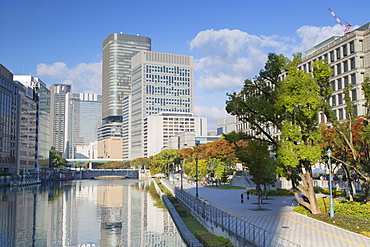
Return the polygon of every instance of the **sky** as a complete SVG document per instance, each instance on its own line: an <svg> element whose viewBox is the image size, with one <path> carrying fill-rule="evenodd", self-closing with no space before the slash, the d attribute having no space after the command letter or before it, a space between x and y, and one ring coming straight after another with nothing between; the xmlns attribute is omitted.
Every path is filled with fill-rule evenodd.
<svg viewBox="0 0 370 247"><path fill-rule="evenodd" d="M102 43L109 34L121 32L127 34L146 36L151 38L153 51L194 56L194 115L208 118L208 129L217 129L217 119L225 118L229 116L225 110L227 95L241 90L245 79L253 79L263 68L269 52L277 53L290 57L297 52L304 52L330 37L343 35L343 29L329 12L328 8L332 9L341 20L349 22L355 28L370 22L370 0L317 0L305 1L289 0L285 1L267 0L232 0L226 1L212 0L198 0L176 1L160 0L156 1L142 0L133 1L123 0L0 0L0 63L16 75L28 74L39 78L49 86L53 83L71 83L73 92L80 93L84 92L101 94L101 79Z"/></svg>

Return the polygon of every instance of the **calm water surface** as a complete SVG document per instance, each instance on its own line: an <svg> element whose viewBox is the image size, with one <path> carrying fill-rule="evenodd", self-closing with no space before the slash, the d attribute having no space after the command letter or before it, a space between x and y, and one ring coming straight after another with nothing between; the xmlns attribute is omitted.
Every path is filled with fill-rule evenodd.
<svg viewBox="0 0 370 247"><path fill-rule="evenodd" d="M100 246L104 247L139 246L185 246L167 210L160 208L147 190L151 180L75 180L45 185L18 189L10 188L2 189L0 195L0 246L82 246L87 247Z"/></svg>

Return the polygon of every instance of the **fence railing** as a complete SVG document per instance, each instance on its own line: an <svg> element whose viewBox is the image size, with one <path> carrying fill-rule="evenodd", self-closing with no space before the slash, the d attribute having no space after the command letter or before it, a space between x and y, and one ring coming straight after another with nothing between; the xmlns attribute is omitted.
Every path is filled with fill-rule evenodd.
<svg viewBox="0 0 370 247"><path fill-rule="evenodd" d="M178 200L191 211L193 215L208 225L211 226L221 227L223 231L227 231L229 235L241 240L245 246L260 246L267 247L298 246L300 246L276 235L252 224L241 218L234 216L227 212L211 204L204 200L197 199L191 194L188 191L175 187L175 194Z"/></svg>

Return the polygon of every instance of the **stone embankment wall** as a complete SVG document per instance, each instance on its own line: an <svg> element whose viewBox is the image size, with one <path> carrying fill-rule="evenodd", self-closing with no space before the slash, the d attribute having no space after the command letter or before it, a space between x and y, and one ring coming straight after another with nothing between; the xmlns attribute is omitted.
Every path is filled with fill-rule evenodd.
<svg viewBox="0 0 370 247"><path fill-rule="evenodd" d="M187 245L187 246L194 247L201 247L205 246L201 243L200 243L198 239L196 239L194 235L190 232L172 204L167 197L161 190L157 184L158 183L154 183L157 192L161 197L175 224L183 239Z"/></svg>

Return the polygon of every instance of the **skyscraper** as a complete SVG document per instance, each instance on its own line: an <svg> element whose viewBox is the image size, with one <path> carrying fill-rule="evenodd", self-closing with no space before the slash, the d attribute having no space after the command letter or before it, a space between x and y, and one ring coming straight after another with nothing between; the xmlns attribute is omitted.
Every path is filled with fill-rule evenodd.
<svg viewBox="0 0 370 247"><path fill-rule="evenodd" d="M188 115L193 113L193 57L184 55L147 51L141 51L132 58L132 91L130 128L131 136L131 158L146 157L145 144L151 141L145 140L144 125L144 119L148 116L156 115L165 113L172 116L187 114ZM163 138L157 138L163 140L168 140L168 136L176 134L182 130L178 129L174 132L169 133L167 127ZM184 123L178 126L185 131ZM160 145L165 148L169 144L161 143Z"/></svg>
<svg viewBox="0 0 370 247"><path fill-rule="evenodd" d="M50 91L45 83L40 79L36 77L29 75L13 75L14 81L18 81L22 84L26 86L30 87L34 89L37 96L37 106L38 111L37 125L38 131L37 153L37 157L38 167L41 168L49 166L49 151L51 146L50 143Z"/></svg>
<svg viewBox="0 0 370 247"><path fill-rule="evenodd" d="M50 143L55 150L60 153L64 154L65 134L65 117L66 97L65 97L67 93L72 91L72 86L69 84L63 84L53 83L50 89L51 95L51 101L50 105L51 111L51 128Z"/></svg>
<svg viewBox="0 0 370 247"><path fill-rule="evenodd" d="M122 121L122 107L124 98L130 94L131 94L131 58L138 52L143 50L150 51L151 49L151 40L150 38L137 35L130 35L119 33L113 33L108 36L103 43L103 65L102 72L103 76L102 81L102 115L103 123Z"/></svg>
<svg viewBox="0 0 370 247"><path fill-rule="evenodd" d="M13 78L13 74L6 68L0 64L0 171L6 173L10 173L17 174L18 165L17 167L18 142L17 139L19 135L18 130L18 121L19 121L17 113L18 105L18 86L14 83Z"/></svg>
<svg viewBox="0 0 370 247"><path fill-rule="evenodd" d="M101 109L102 105L101 100L101 95L85 93L66 93L67 106L65 112L65 120L66 126L65 135L65 146L64 157L69 159L84 158L91 158L92 155L89 156L84 153L76 151L84 146L86 150L93 143L97 141L97 130L101 123Z"/></svg>

